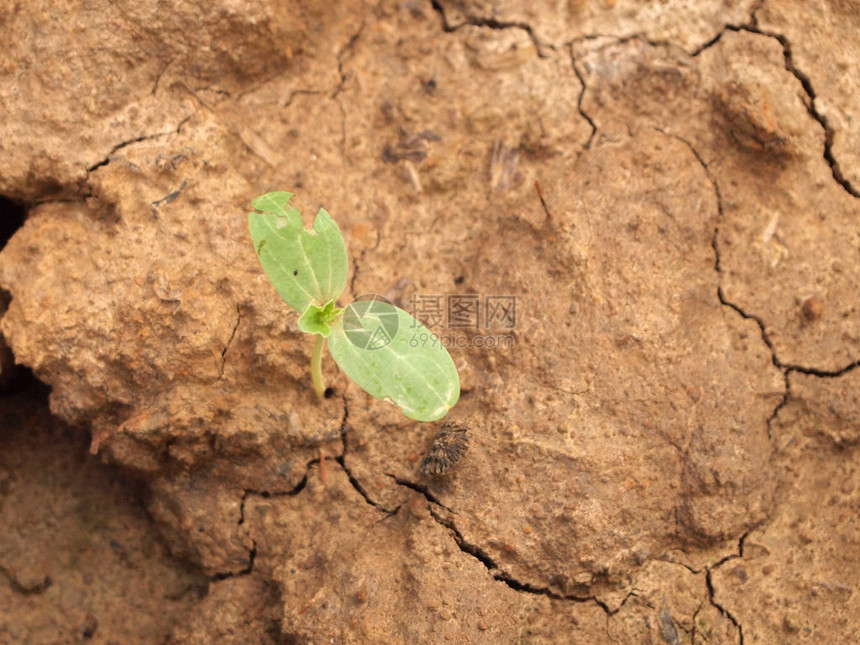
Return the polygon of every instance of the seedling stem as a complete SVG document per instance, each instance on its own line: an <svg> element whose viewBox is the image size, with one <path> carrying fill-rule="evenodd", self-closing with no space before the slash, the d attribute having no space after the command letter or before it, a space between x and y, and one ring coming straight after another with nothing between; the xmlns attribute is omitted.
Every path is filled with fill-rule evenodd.
<svg viewBox="0 0 860 645"><path fill-rule="evenodd" d="M322 335L316 334L311 360L311 375L312 385L315 392L320 399L324 398L325 387L324 384L321 364L322 360L322 355L325 344L325 339Z"/></svg>

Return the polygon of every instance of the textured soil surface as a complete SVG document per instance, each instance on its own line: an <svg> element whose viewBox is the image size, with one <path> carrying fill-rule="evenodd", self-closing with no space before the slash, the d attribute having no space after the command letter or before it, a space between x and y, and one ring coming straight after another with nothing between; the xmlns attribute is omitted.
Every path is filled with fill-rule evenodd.
<svg viewBox="0 0 860 645"><path fill-rule="evenodd" d="M0 643L844 643L860 641L860 125L858 114L860 4L851 0L666 0L314 2L77 2L38 0L0 8L6 54L0 69L0 203L6 242L0 261ZM448 418L468 428L470 450L442 476L427 477L418 468L440 426L413 422L351 384L328 357L323 364L332 395L318 403L308 380L311 344L265 277L250 244L246 215L253 196L288 189L307 220L323 204L346 235L352 268L344 299L378 293L406 308L430 298L516 298L515 325L415 312L447 342L460 372L463 394Z"/></svg>

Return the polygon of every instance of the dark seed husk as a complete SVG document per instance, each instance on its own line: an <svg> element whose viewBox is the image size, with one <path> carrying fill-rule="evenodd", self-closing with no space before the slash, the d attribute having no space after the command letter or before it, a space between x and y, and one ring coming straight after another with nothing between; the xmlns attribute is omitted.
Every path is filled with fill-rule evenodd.
<svg viewBox="0 0 860 645"><path fill-rule="evenodd" d="M436 436L428 452L420 464L420 472L426 476L436 476L444 474L455 465L468 451L469 439L467 430L464 426L447 421Z"/></svg>

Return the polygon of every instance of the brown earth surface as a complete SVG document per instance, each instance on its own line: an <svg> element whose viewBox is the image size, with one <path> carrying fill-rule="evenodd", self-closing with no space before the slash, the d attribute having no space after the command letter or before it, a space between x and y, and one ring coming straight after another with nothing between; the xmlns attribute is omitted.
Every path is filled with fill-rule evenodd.
<svg viewBox="0 0 860 645"><path fill-rule="evenodd" d="M860 3L847 0L494 1L306 2L51 2L41 0L0 7L6 55L0 69L0 195L10 239L0 254L0 388L0 643L844 643L860 641L860 369L860 120L855 120L859 57ZM378 292L404 307L436 296L516 297L516 325L455 325L447 315L429 326L451 344L463 391L449 418L469 428L470 451L444 476L424 477L418 467L439 426L414 422L351 384L328 357L323 366L333 395L318 403L308 381L311 346L259 267L246 228L250 199L277 188L293 190L307 220L323 204L346 235L352 268L344 299ZM49 395L11 365L11 356L51 390Z"/></svg>

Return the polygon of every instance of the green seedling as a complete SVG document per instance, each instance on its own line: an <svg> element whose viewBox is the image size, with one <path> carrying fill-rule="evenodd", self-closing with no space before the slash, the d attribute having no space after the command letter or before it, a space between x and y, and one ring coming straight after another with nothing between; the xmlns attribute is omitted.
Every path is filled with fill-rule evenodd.
<svg viewBox="0 0 860 645"><path fill-rule="evenodd" d="M320 208L313 223L313 230L304 229L298 209L288 204L293 193L273 192L261 196L252 201L255 212L249 213L249 227L255 250L266 274L281 298L299 313L298 326L301 331L316 336L311 361L311 380L314 391L322 399L325 389L322 371L322 357L327 341L334 361L357 384L374 397L390 400L400 407L406 416L419 421L432 421L442 418L459 398L460 388L458 372L448 352L435 336L407 312L383 300L358 300L340 309L336 304L346 285L349 264L344 239L336 223L324 209Z"/></svg>

